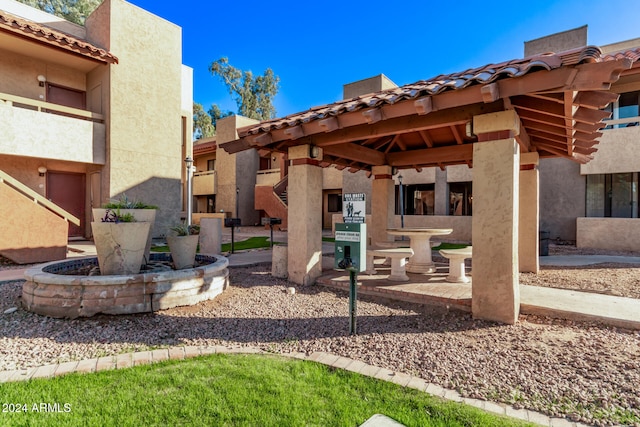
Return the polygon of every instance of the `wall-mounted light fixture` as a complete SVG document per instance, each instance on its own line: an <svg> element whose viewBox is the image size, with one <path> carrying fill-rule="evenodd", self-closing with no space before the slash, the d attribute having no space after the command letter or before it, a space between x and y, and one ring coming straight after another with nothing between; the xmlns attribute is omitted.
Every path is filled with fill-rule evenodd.
<svg viewBox="0 0 640 427"><path fill-rule="evenodd" d="M38 75L37 78L40 87L44 87L46 81L46 77L43 75Z"/></svg>
<svg viewBox="0 0 640 427"><path fill-rule="evenodd" d="M37 169L40 177L44 176L47 171L47 168L43 166L41 166Z"/></svg>
<svg viewBox="0 0 640 427"><path fill-rule="evenodd" d="M319 147L318 147L314 145L310 145L309 154L310 158L318 158L319 156L319 151L320 153Z"/></svg>

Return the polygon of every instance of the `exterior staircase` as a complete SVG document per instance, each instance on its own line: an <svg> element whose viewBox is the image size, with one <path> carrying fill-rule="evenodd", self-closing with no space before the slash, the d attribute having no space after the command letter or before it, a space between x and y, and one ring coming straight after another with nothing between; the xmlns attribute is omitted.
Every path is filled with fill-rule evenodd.
<svg viewBox="0 0 640 427"><path fill-rule="evenodd" d="M270 217L281 218L282 222L278 227L282 230L286 230L288 223L288 209L287 196L288 176L285 176L282 180L275 185L271 186L255 186L255 199L254 208L257 210L262 210Z"/></svg>
<svg viewBox="0 0 640 427"><path fill-rule="evenodd" d="M45 262L66 258L69 227L69 222L80 226L80 220L71 214L4 172L0 169L0 230L0 255L7 258L16 263L23 264Z"/></svg>

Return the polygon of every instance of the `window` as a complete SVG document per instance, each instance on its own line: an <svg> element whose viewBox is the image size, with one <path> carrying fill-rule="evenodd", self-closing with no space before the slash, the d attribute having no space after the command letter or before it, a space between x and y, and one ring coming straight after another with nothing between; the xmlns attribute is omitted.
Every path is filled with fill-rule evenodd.
<svg viewBox="0 0 640 427"><path fill-rule="evenodd" d="M472 216L472 182L460 182L458 183L449 183L449 215L456 216Z"/></svg>
<svg viewBox="0 0 640 427"><path fill-rule="evenodd" d="M403 185L402 194L404 201L404 205L400 199L400 191L399 186L396 186L396 205L395 214L400 216L402 207L404 206L404 215L434 215L435 184L415 184L413 185Z"/></svg>
<svg viewBox="0 0 640 427"><path fill-rule="evenodd" d="M328 206L327 208L328 212L342 212L342 194L330 194L326 195L328 196L327 202Z"/></svg>
<svg viewBox="0 0 640 427"><path fill-rule="evenodd" d="M620 128L632 126L637 126L640 122L636 121L624 121L624 119L628 119L638 117L640 116L640 91L634 91L620 94L619 99L615 102L611 103L604 108L604 111L612 112L611 120L623 120L623 123L608 126L604 129Z"/></svg>
<svg viewBox="0 0 640 427"><path fill-rule="evenodd" d="M215 169L215 159L209 159L211 160L207 160L207 171L214 171Z"/></svg>
<svg viewBox="0 0 640 427"><path fill-rule="evenodd" d="M593 217L638 218L638 172L630 173L605 174L587 175L586 206L586 217Z"/></svg>

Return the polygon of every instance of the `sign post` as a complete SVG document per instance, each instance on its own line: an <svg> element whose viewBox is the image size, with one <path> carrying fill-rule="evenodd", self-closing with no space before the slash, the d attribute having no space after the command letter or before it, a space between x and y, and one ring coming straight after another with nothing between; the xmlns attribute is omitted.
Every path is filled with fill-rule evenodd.
<svg viewBox="0 0 640 427"><path fill-rule="evenodd" d="M241 225L241 219L239 218L226 218L225 217L224 222L225 227L231 228L231 252L233 255L234 251L234 231L235 227L240 227Z"/></svg>
<svg viewBox="0 0 640 427"><path fill-rule="evenodd" d="M345 194L343 197L343 224L336 224L335 243L335 262L334 266L336 269L349 271L350 282L349 305L349 313L350 317L349 328L351 335L355 335L357 331L357 273L366 270L366 235L365 212L366 205L364 192L354 194Z"/></svg>

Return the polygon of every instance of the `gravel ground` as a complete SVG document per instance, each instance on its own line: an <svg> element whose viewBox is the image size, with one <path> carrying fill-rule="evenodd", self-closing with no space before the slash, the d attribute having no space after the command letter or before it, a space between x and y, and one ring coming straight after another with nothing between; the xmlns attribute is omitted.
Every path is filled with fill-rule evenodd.
<svg viewBox="0 0 640 427"><path fill-rule="evenodd" d="M622 424L640 426L640 332L613 328L591 323L565 321L522 315L517 325L505 325L471 319L470 314L441 308L362 297L358 300L358 336L348 336L348 293L318 286L297 286L294 296L285 291L292 283L271 277L267 267L231 269L231 287L216 299L191 307L176 308L152 314L124 316L97 316L89 319L63 320L47 318L20 310L9 314L1 314L9 308L18 306L23 281L0 283L0 370L9 370L172 345L248 345L275 352L330 352L419 377L442 386L455 389L465 396L512 404L517 408L525 408L594 425ZM521 274L521 283L590 290L640 298L640 268L613 264L569 269L544 269L539 276Z"/></svg>

